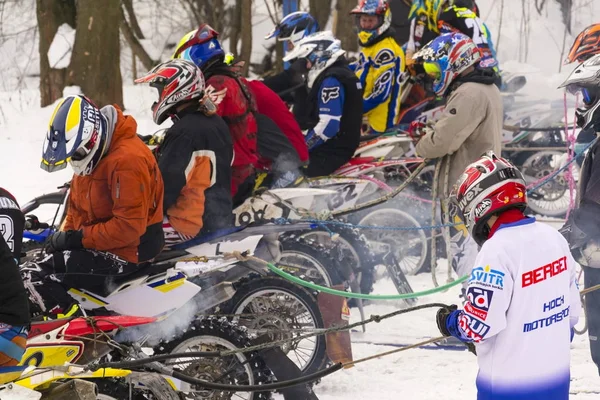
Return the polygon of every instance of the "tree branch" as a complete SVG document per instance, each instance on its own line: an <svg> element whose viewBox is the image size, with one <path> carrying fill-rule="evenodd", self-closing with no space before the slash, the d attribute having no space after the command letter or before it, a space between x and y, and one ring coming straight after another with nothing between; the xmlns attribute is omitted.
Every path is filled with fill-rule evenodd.
<svg viewBox="0 0 600 400"><path fill-rule="evenodd" d="M135 35L132 29L129 25L125 17L125 13L122 7L121 9L121 18L120 25L121 31L131 49L134 55L138 57L146 69L148 70L152 69L156 62L151 58Z"/></svg>
<svg viewBox="0 0 600 400"><path fill-rule="evenodd" d="M123 4L126 11L129 16L129 23L131 28L133 32L137 37L139 39L145 39L142 31L140 27L133 8L132 0L122 0L122 4Z"/></svg>

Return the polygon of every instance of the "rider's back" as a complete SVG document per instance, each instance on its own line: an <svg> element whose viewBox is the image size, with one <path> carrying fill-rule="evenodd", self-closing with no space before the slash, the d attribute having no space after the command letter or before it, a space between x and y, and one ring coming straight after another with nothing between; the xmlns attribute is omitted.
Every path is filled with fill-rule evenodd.
<svg viewBox="0 0 600 400"><path fill-rule="evenodd" d="M233 146L227 125L222 118L217 115L208 116L194 108L189 108L177 113L178 118L167 132L158 152L158 164L165 182L164 211L173 227L179 232L188 236L195 236L201 232L206 233L230 226L232 219L231 175L231 162L233 155Z"/></svg>
<svg viewBox="0 0 600 400"><path fill-rule="evenodd" d="M308 150L301 130L291 111L287 107L286 105L277 94L262 82L257 80L247 81L249 87L255 96L258 112L265 115L274 121L275 123L288 139L295 149L301 161L308 161Z"/></svg>
<svg viewBox="0 0 600 400"><path fill-rule="evenodd" d="M149 260L159 254L163 246L162 220L163 182L155 158L147 147L137 136L137 124L133 118L125 115L117 108L117 117L108 152L90 175L75 175L72 180L68 212L63 230L83 230L83 247L112 253L132 263L137 263Z"/></svg>
<svg viewBox="0 0 600 400"><path fill-rule="evenodd" d="M232 165L232 195L236 194L239 186L249 177L253 174L255 166L258 160L256 139L257 133L257 123L252 111L256 109L254 99L249 90L245 87L245 80L233 77L233 72L228 72L226 66L216 72L211 74L205 72L205 76L210 76L207 80L206 85L214 87L218 92L226 88L226 93L217 107L217 112L227 123L233 142L235 156Z"/></svg>

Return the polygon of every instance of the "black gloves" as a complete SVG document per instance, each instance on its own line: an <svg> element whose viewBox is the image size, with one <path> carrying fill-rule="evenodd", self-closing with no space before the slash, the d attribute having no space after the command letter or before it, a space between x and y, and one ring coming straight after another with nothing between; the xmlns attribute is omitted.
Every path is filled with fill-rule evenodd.
<svg viewBox="0 0 600 400"><path fill-rule="evenodd" d="M447 307L441 308L438 311L436 315L436 322L439 330L443 336L455 336L448 330L448 319L457 309L457 305L452 305ZM471 342L463 342L466 347L467 347L468 351L476 355L476 349L475 345ZM456 316L453 317L456 319Z"/></svg>
<svg viewBox="0 0 600 400"><path fill-rule="evenodd" d="M451 313L457 310L457 305L450 305L452 306L441 308L439 309L436 315L436 322L439 330L443 336L453 336L450 332L447 327L447 320Z"/></svg>
<svg viewBox="0 0 600 400"><path fill-rule="evenodd" d="M82 249L83 247L82 241L83 237L82 231L68 230L70 231L61 231L53 233L48 239L45 249L46 253L52 253L67 250Z"/></svg>
<svg viewBox="0 0 600 400"><path fill-rule="evenodd" d="M291 86L296 86L304 83L306 75L308 72L307 62L308 63L307 59L303 58L299 58L292 63L288 69L291 77Z"/></svg>

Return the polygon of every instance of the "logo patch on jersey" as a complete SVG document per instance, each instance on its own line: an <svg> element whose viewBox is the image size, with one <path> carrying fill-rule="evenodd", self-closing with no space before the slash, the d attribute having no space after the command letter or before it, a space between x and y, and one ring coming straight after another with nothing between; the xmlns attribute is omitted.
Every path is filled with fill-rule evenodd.
<svg viewBox="0 0 600 400"><path fill-rule="evenodd" d="M336 98L339 98L340 94L340 88L338 87L332 87L328 88L324 88L321 92L321 98L323 103L325 104L332 100Z"/></svg>
<svg viewBox="0 0 600 400"><path fill-rule="evenodd" d="M493 291L476 287L470 287L467 292L467 297L469 301L464 308L465 312L485 321L487 316L492 299L493 295Z"/></svg>
<svg viewBox="0 0 600 400"><path fill-rule="evenodd" d="M551 278L563 272L567 271L567 264L566 257L562 257L543 266L537 268L531 271L526 272L522 274L522 287L524 288Z"/></svg>
<svg viewBox="0 0 600 400"><path fill-rule="evenodd" d="M489 287L497 289L503 289L503 281L505 274L500 271L493 269L488 265L484 267L477 267L472 270L471 275L469 282L471 282L485 287Z"/></svg>
<svg viewBox="0 0 600 400"><path fill-rule="evenodd" d="M389 87L392 80L393 74L392 70L388 70L381 75L374 83L373 90L371 94L368 98L373 98L378 96L387 91Z"/></svg>
<svg viewBox="0 0 600 400"><path fill-rule="evenodd" d="M376 55L374 59L374 61L375 65L380 66L392 63L395 59L394 54L390 49L381 49Z"/></svg>
<svg viewBox="0 0 600 400"><path fill-rule="evenodd" d="M490 330L490 326L482 322L481 321L466 314L463 314L459 317L458 324L461 330L470 338L477 342L481 341Z"/></svg>

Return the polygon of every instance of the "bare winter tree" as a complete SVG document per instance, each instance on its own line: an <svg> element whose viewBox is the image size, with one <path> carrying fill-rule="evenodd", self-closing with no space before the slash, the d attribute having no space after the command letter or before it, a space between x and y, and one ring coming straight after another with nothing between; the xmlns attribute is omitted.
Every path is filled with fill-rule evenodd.
<svg viewBox="0 0 600 400"><path fill-rule="evenodd" d="M120 65L119 23L114 23L121 20L121 7L120 0L105 0L101 2L94 0L77 0L77 6L76 35L70 65L68 71L68 81L81 87L82 91L100 106L116 103L123 108L123 92Z"/></svg>
<svg viewBox="0 0 600 400"><path fill-rule="evenodd" d="M190 12L197 25L204 23L208 23L213 28L220 34L220 40L225 40L231 35L232 31L240 27L234 23L234 18L235 6L226 0L179 0ZM246 1L251 2L251 0Z"/></svg>
<svg viewBox="0 0 600 400"><path fill-rule="evenodd" d="M310 11L311 15L315 17L321 30L324 30L329 18L331 11L332 0L309 0Z"/></svg>
<svg viewBox="0 0 600 400"><path fill-rule="evenodd" d="M76 12L75 7L75 0L60 1L50 0L36 0L36 11L40 38L39 43L40 65L40 85L41 107L49 105L62 96L63 89L66 85L67 69L55 69L50 66L47 54L54 37L59 27L65 23L74 28Z"/></svg>
<svg viewBox="0 0 600 400"><path fill-rule="evenodd" d="M93 0L67 0L63 1L49 0L37 0L37 16L40 35L40 83L41 105L47 106L62 96L63 89L67 86L76 85L100 106L115 103L123 107L122 81L120 67L119 23L122 19L120 0L105 0L101 2ZM64 22L77 29L69 67L64 69L54 69L50 67L47 54L58 29Z"/></svg>
<svg viewBox="0 0 600 400"><path fill-rule="evenodd" d="M352 9L356 6L356 0L338 0L336 6L336 13L334 19L334 33L337 38L341 40L342 48L347 51L358 51L358 44L356 34L354 28L354 19L349 14Z"/></svg>
<svg viewBox="0 0 600 400"><path fill-rule="evenodd" d="M248 74L252 50L252 0L238 0L238 4L237 7L240 7L241 22L241 40L240 59L246 61L244 66L243 73L246 77Z"/></svg>
<svg viewBox="0 0 600 400"><path fill-rule="evenodd" d="M158 62L152 59L140 42L140 39L145 39L142 31L140 27L133 8L132 0L122 0L122 4L120 24L120 30L132 51L134 56L134 67L135 65L135 58L139 59L146 70L150 70ZM129 22L125 15L126 10L129 17ZM133 72L135 76L135 67Z"/></svg>

